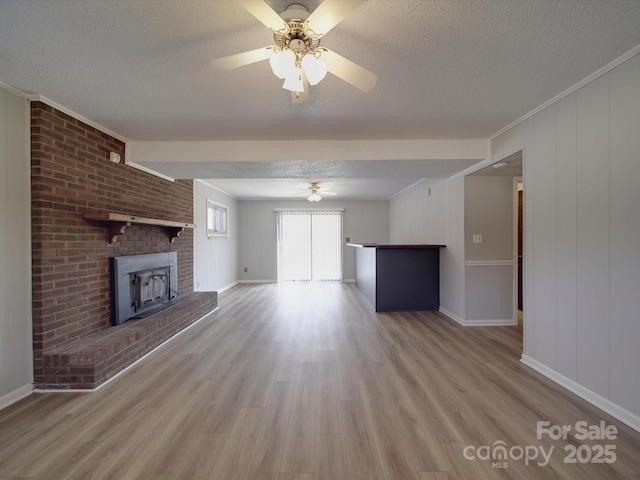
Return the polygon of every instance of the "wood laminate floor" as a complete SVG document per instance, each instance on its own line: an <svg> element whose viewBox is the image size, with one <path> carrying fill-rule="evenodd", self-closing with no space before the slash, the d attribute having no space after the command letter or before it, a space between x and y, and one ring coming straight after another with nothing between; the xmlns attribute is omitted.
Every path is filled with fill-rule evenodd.
<svg viewBox="0 0 640 480"><path fill-rule="evenodd" d="M462 327L437 313L374 313L352 284L240 285L220 295L220 308L94 393L36 393L0 412L0 479L92 479L189 480L193 479L352 480L575 479L640 479L640 435L519 362L523 335L519 327ZM589 425L613 425L619 430L615 440L581 440L574 435L577 421ZM536 438L537 421L573 426L566 439ZM484 459L499 445L507 449L505 459ZM577 463L564 463L573 449ZM545 464L541 448L551 455ZM612 463L588 463L612 458Z"/></svg>

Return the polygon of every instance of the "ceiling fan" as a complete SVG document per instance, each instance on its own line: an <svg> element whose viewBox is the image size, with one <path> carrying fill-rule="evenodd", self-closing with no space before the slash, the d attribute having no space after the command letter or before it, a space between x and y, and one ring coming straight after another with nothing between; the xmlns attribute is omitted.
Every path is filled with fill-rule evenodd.
<svg viewBox="0 0 640 480"><path fill-rule="evenodd" d="M318 181L311 181L308 186L304 185L298 188L305 191L294 195L305 195L310 202L317 202L322 199L321 192L321 188ZM322 196L331 196L338 195L334 192L330 191L328 187L322 187Z"/></svg>
<svg viewBox="0 0 640 480"><path fill-rule="evenodd" d="M210 65L219 70L230 70L268 59L274 74L279 78L284 80L283 88L291 91L293 103L305 102L308 98L309 85L317 85L329 72L364 92L371 90L377 82L377 75L352 62L344 57L320 45L322 37L367 0L324 0L311 14L303 5L294 3L279 15L263 0L238 0L241 5L272 31L275 45L265 47L212 60Z"/></svg>

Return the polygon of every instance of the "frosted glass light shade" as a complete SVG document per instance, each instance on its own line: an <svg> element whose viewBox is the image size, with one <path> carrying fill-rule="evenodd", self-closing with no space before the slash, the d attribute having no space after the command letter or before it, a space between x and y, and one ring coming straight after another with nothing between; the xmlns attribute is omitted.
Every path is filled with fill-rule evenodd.
<svg viewBox="0 0 640 480"><path fill-rule="evenodd" d="M306 199L311 202L318 202L320 201L322 197L317 193L313 193Z"/></svg>
<svg viewBox="0 0 640 480"><path fill-rule="evenodd" d="M294 73L286 78L283 84L283 88L295 92L304 92L304 87L302 79L301 71L298 69L294 69Z"/></svg>
<svg viewBox="0 0 640 480"><path fill-rule="evenodd" d="M302 68L303 68L310 85L316 85L325 77L327 72L327 68L325 64L317 58L310 54L306 54L302 59Z"/></svg>
<svg viewBox="0 0 640 480"><path fill-rule="evenodd" d="M285 79L290 76L295 69L295 54L290 48L272 53L269 59L270 65L275 76L281 79Z"/></svg>

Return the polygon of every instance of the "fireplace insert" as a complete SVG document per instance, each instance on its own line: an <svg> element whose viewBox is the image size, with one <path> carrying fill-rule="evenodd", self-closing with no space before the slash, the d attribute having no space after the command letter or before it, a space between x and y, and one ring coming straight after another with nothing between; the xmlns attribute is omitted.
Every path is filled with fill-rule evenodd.
<svg viewBox="0 0 640 480"><path fill-rule="evenodd" d="M117 325L121 324L132 318L143 318L163 309L175 303L178 297L177 284L177 252L165 252L161 253L114 257L111 258L112 311L112 324Z"/></svg>

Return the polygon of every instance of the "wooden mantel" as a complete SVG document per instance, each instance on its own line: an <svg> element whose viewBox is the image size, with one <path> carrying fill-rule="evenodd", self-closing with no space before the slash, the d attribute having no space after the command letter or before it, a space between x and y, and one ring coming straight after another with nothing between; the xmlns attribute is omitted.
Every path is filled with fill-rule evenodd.
<svg viewBox="0 0 640 480"><path fill-rule="evenodd" d="M139 225L159 226L167 229L169 232L170 243L173 243L176 238L183 232L185 228L194 228L194 224L167 220L143 217L132 215L113 212L97 212L93 213L82 213L82 219L108 223L109 232L108 242L111 244L115 243L117 237L125 232L126 228L134 224Z"/></svg>

